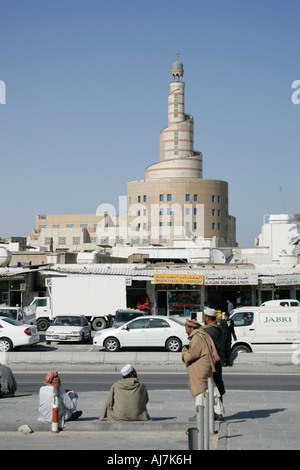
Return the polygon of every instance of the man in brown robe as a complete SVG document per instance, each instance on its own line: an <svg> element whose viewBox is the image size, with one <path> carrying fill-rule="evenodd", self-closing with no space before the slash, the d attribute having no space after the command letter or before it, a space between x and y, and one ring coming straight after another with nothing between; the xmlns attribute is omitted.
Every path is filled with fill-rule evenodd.
<svg viewBox="0 0 300 470"><path fill-rule="evenodd" d="M193 320L187 320L185 326L190 343L188 348L184 347L182 350L182 359L186 366L189 379L189 386L192 394L196 401L196 405L202 405L203 394L207 389L208 378L213 376L213 373L215 368L214 364L220 359L214 344L211 338L204 330L200 328L200 324Z"/></svg>
<svg viewBox="0 0 300 470"><path fill-rule="evenodd" d="M136 371L132 365L128 364L121 369L122 378L114 384L112 386L106 401L102 415L99 419L101 420L132 421L145 421L150 419L146 406L149 400L146 386L138 380Z"/></svg>

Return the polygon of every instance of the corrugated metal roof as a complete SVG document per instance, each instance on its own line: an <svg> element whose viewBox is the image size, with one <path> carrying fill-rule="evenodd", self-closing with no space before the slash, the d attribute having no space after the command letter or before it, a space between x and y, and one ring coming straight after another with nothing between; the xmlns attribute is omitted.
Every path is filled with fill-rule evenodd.
<svg viewBox="0 0 300 470"><path fill-rule="evenodd" d="M225 276L229 276L234 274L245 275L257 274L260 277L273 277L277 275L300 274L300 265L293 266L289 265L265 264L248 265L244 264L225 264L215 265L209 264L205 265L183 264L171 264L162 266L141 264L88 264L84 265L72 264L58 264L43 268L41 272L46 276L61 274L77 274L82 275L86 274L95 275L113 275L130 276L138 278L152 279L155 273L165 273L196 274L211 275L215 274ZM40 269L17 268L0 268L0 277L11 277L19 275L23 275Z"/></svg>

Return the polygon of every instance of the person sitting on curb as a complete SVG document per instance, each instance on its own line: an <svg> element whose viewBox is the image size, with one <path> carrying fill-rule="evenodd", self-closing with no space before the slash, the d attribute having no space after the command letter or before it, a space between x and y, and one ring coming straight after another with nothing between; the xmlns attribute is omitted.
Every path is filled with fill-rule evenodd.
<svg viewBox="0 0 300 470"><path fill-rule="evenodd" d="M111 420L122 421L145 421L150 419L146 406L149 400L148 393L145 385L138 380L136 371L131 364L126 364L121 370L122 379L121 379L112 385L109 394L105 403L102 415L99 420L107 421Z"/></svg>
<svg viewBox="0 0 300 470"><path fill-rule="evenodd" d="M17 389L17 384L14 376L11 370L8 366L1 364L0 365L0 398L10 397L14 397L15 392Z"/></svg>
<svg viewBox="0 0 300 470"><path fill-rule="evenodd" d="M45 422L52 422L53 404L53 389L56 380L58 382L59 392L59 400L58 425L60 429L63 429L66 421L73 421L77 419L82 415L82 411L77 411L77 404L78 394L73 390L66 391L61 385L61 382L57 371L47 373L44 381L45 385L40 388L39 395L39 414L38 421Z"/></svg>

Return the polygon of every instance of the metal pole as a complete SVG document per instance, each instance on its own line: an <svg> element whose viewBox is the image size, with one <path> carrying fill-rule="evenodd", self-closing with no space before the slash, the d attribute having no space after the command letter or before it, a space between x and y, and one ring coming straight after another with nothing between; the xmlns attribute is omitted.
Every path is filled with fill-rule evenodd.
<svg viewBox="0 0 300 470"><path fill-rule="evenodd" d="M212 376L211 378L208 378L208 384L209 404L209 432L213 435L215 430L214 415L214 384Z"/></svg>
<svg viewBox="0 0 300 470"><path fill-rule="evenodd" d="M59 431L58 426L59 406L59 383L57 379L54 379L52 383L53 385L53 400L52 419L52 432L54 433L58 433Z"/></svg>
<svg viewBox="0 0 300 470"><path fill-rule="evenodd" d="M204 392L203 394L204 404L204 450L209 450L209 399L208 392Z"/></svg>
<svg viewBox="0 0 300 470"><path fill-rule="evenodd" d="M204 406L196 406L196 420L198 431L198 450L204 450Z"/></svg>
<svg viewBox="0 0 300 470"><path fill-rule="evenodd" d="M198 434L199 432L197 428L189 428L187 432L188 436L188 449L191 450L198 450Z"/></svg>

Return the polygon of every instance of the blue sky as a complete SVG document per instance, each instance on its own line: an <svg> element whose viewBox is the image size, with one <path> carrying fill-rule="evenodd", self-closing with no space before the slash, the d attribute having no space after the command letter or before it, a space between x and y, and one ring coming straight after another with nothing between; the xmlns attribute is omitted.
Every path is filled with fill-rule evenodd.
<svg viewBox="0 0 300 470"><path fill-rule="evenodd" d="M113 204L118 209L118 197L126 195L126 182L144 178L145 167L159 160L159 133L167 124L167 109L171 64L176 58L177 49L184 66L185 96L185 112L194 116L195 150L203 151L203 178L229 181L229 213L237 218L237 240L240 246L253 246L255 237L260 233L264 215L274 213L300 213L299 148L300 105L292 104L292 82L300 79L299 53L300 0L123 0L0 0L0 79L6 84L6 104L0 104L0 154L1 158L0 213L0 237L28 235L34 226L36 214L95 213L100 204Z"/></svg>

